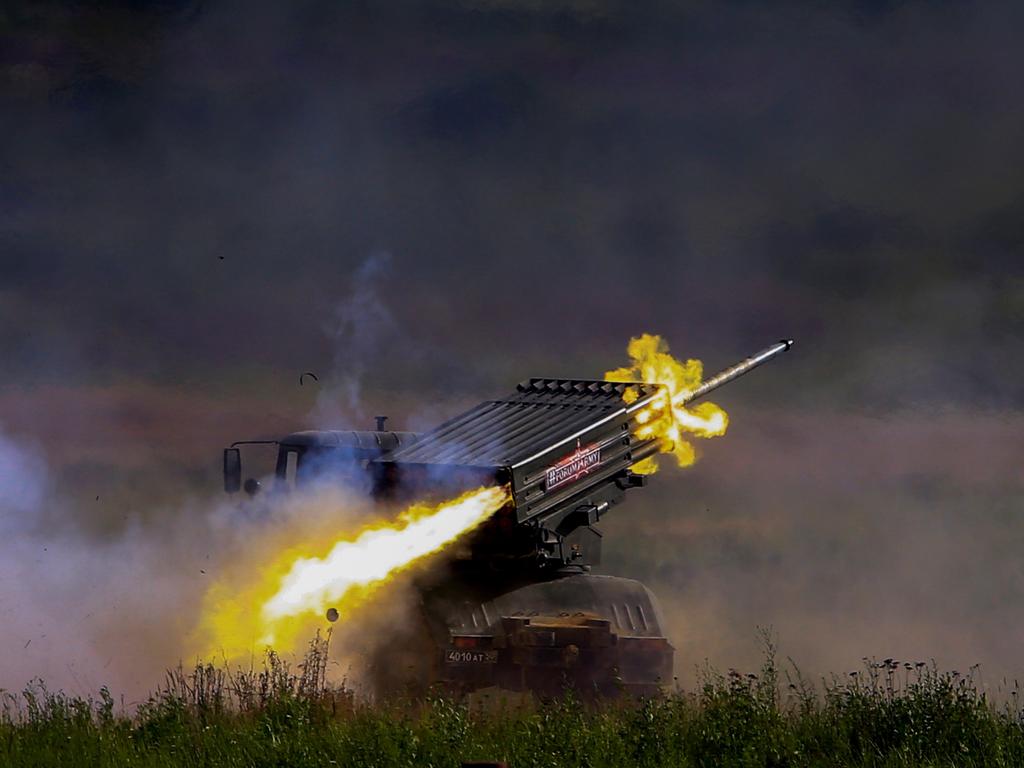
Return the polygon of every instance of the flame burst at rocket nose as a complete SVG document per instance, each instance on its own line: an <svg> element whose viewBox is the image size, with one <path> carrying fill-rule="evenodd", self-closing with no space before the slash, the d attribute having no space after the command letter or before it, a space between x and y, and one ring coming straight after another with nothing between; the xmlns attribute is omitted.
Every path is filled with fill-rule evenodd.
<svg viewBox="0 0 1024 768"><path fill-rule="evenodd" d="M703 375L702 361L691 359L682 362L669 354L668 346L659 335L645 334L630 340L627 350L632 365L606 372L606 381L641 381L664 386L664 393L635 415L635 435L643 440L658 439L661 452L672 454L681 467L692 464L696 457L693 445L686 436L710 437L723 435L728 427L728 416L722 408L710 402L704 402L692 407L683 404L687 396L700 385ZM632 466L633 472L652 474L657 468L656 457L652 457ZM627 403L634 402L638 396L636 389L627 389L625 397Z"/></svg>

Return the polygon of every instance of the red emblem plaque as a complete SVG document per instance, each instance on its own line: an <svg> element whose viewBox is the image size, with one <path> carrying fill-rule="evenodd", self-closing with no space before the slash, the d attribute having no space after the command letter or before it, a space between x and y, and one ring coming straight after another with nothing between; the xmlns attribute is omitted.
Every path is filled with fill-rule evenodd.
<svg viewBox="0 0 1024 768"><path fill-rule="evenodd" d="M581 447L578 439L576 450L552 466L546 469L546 490L551 490L565 484L573 482L587 474L592 469L601 463L601 450L599 445L593 445Z"/></svg>

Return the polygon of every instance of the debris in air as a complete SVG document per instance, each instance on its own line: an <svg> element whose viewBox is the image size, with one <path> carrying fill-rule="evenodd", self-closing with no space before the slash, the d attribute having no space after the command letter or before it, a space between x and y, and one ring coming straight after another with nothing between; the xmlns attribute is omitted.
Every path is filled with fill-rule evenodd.
<svg viewBox="0 0 1024 768"><path fill-rule="evenodd" d="M332 607L326 611L326 617L328 621L333 623L337 621L339 617L339 613L337 609Z"/></svg>
<svg viewBox="0 0 1024 768"><path fill-rule="evenodd" d="M315 373L311 372L305 372L300 375L300 381L299 379L300 386L304 386L304 377L308 376L319 383L319 380Z"/></svg>

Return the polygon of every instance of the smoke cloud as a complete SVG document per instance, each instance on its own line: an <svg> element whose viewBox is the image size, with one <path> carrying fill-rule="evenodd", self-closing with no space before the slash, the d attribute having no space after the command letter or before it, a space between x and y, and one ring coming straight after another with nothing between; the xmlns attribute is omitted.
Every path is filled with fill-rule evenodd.
<svg viewBox="0 0 1024 768"><path fill-rule="evenodd" d="M0 434L2 540L0 544L0 578L9 586L0 599L0 615L4 625L0 688L17 691L34 680L84 696L106 685L132 703L138 702L160 682L166 669L200 660L226 660L208 626L211 596L230 596L218 610L243 632L259 606L242 600L256 577L285 550L301 544L307 551L331 544L336 538L388 513L370 509L363 490L322 482L286 497L273 493L273 478L264 479L264 496L251 500L192 497L154 512L152 522L130 524L116 534L97 539L76 528L71 521L88 510L51 490L46 462L42 454ZM336 656L335 666L354 685L360 681L370 650L357 633ZM317 628L327 629L326 621L310 622L308 636L276 649L285 656L302 650ZM264 648L251 636L249 663L259 664ZM403 606L401 584L389 593ZM232 654L231 664L247 662Z"/></svg>
<svg viewBox="0 0 1024 768"><path fill-rule="evenodd" d="M353 274L351 293L337 305L331 324L325 329L333 347L333 363L330 377L324 384L311 417L313 423L325 428L329 425L370 425L370 415L366 412L363 397L366 376L383 360L387 350L400 353L404 351L403 339L394 317L380 295L381 283L386 277L391 261L390 254L382 252L368 257Z"/></svg>
<svg viewBox="0 0 1024 768"><path fill-rule="evenodd" d="M159 525L130 523L115 535L95 538L76 525L76 518L90 514L86 503L62 496L51 481L53 473L42 453L0 433L0 577L7 586L0 598L0 613L4 627L0 687L13 691L38 678L52 689L60 688L82 695L95 694L101 684L136 701L160 680L162 671L179 663L184 649L181 643L208 575L215 573L226 545L243 532L238 520L223 519L230 511L222 504L183 499L178 505L161 510Z"/></svg>
<svg viewBox="0 0 1024 768"><path fill-rule="evenodd" d="M46 464L42 456L26 443L19 444L7 437L0 430L0 511L3 515L2 519L6 530L16 531L19 526L24 524L24 518L31 517L32 513L41 507L48 491L49 481Z"/></svg>

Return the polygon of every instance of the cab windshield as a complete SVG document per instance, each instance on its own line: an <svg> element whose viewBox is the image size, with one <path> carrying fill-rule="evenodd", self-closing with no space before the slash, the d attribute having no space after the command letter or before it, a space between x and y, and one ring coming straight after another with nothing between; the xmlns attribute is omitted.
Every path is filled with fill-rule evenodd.
<svg viewBox="0 0 1024 768"><path fill-rule="evenodd" d="M321 479L328 482L337 482L365 484L367 480L367 460L354 458L350 452L333 448L323 448L282 444L279 449L276 471L277 480L290 490Z"/></svg>

